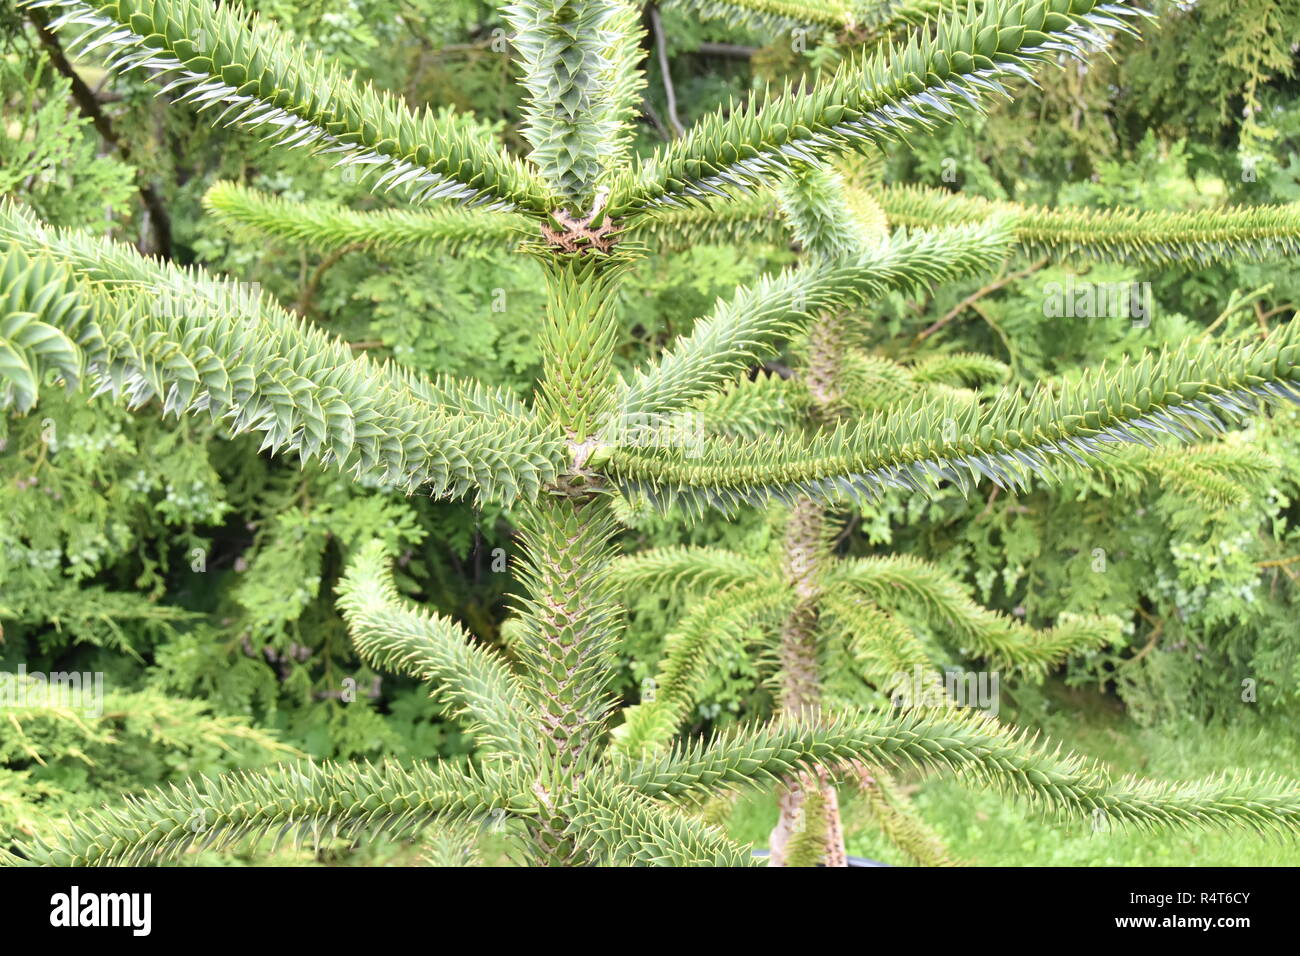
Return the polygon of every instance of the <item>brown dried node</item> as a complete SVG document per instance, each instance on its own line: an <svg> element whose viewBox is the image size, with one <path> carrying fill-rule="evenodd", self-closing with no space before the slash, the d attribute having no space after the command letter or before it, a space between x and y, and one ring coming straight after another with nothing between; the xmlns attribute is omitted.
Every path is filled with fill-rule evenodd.
<svg viewBox="0 0 1300 956"><path fill-rule="evenodd" d="M565 209L553 211L551 217L561 228L554 228L546 222L541 223L542 236L550 247L559 252L569 254L581 254L590 252L609 253L617 242L618 232L616 221L603 216L597 225L591 225L596 216L580 219L572 217Z"/></svg>

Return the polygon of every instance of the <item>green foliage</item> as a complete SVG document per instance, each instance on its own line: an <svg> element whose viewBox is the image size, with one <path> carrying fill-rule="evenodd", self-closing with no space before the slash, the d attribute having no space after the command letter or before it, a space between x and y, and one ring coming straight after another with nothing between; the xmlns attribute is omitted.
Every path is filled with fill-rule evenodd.
<svg viewBox="0 0 1300 956"><path fill-rule="evenodd" d="M457 253L476 246L498 248L520 239L529 222L524 217L487 214L477 209L443 208L426 211L387 209L363 214L339 205L320 202L291 204L278 197L269 196L231 183L218 183L204 196L204 205L218 220L257 236L273 236L293 243L327 252L353 247L409 250L426 253L440 247Z"/></svg>
<svg viewBox="0 0 1300 956"><path fill-rule="evenodd" d="M522 131L531 146L530 158L554 194L577 206L571 211L598 213L603 200L594 192L604 186L613 169L626 157L631 117L641 88L640 74L636 72L640 34L636 7L621 0L519 0L504 7L503 14L515 33L513 41L522 71L521 84L528 94Z"/></svg>
<svg viewBox="0 0 1300 956"><path fill-rule="evenodd" d="M555 473L557 453L555 438L518 416L522 408L508 397L452 380L432 381L354 355L251 290L153 263L124 248L78 236L49 232L13 205L0 210L0 231L7 239L70 261L83 288L81 312L59 299L54 307L67 318L63 327L76 333L98 388L138 406L156 395L164 400L164 412L205 411L215 420L231 418L231 432L263 431L263 448L291 450L352 471L355 477L410 488L427 484L435 495L460 495L473 486L487 499L512 500L521 492L532 494ZM13 273L6 293L20 306L42 306L52 296L50 279L34 290L28 269ZM518 441L514 451L490 447L497 435ZM64 375L75 385L81 369L75 367ZM495 417L501 411L516 419L508 424Z"/></svg>
<svg viewBox="0 0 1300 956"><path fill-rule="evenodd" d="M434 696L448 695L442 703L452 715L466 715L466 726L484 746L509 753L522 751L537 719L517 679L495 659L482 652L463 630L450 621L402 605L384 561L382 544L376 540L361 550L340 588L339 602L362 659L385 670L409 673L434 685Z"/></svg>
<svg viewBox="0 0 1300 956"><path fill-rule="evenodd" d="M1102 462L1107 448L1117 441L1152 445L1155 436L1172 436L1186 441L1217 433L1265 404L1298 401L1290 371L1297 347L1295 326L1285 326L1262 341L1248 340L1217 349L1207 342L1170 350L1157 359L1125 363L1109 374L1086 373L1071 382L1043 386L1030 398L1009 390L981 408L945 396L920 398L869 420L810 438L773 438L735 446L707 438L695 449L673 448L657 455L633 448L616 453L611 464L621 486L661 504L732 511L742 504L807 494L835 501L871 500L889 485L923 493L941 479L965 488L986 479L1003 488L1025 488L1035 475L1052 480Z"/></svg>
<svg viewBox="0 0 1300 956"><path fill-rule="evenodd" d="M803 27L832 28L840 27L851 21L854 5L837 0L822 4L807 3L802 0L672 0L672 5L687 8L694 14L707 19L721 19L774 32Z"/></svg>
<svg viewBox="0 0 1300 956"><path fill-rule="evenodd" d="M1145 723L1166 724L1194 714L1204 721L1248 720L1253 709L1287 714L1296 702L1286 622L1293 615L1289 558L1292 554L1290 411L1279 411L1250 431L1249 445L1216 443L1191 456L1138 458L1138 470L1116 460L1104 471L1068 483L1059 495L1034 492L969 503L953 495L928 504L890 501L871 522L877 539L941 562L977 587L981 601L1031 619L1051 619L1063 611L1105 611L1125 618L1125 637L1110 650L1072 664L1072 681L1119 694L1133 715ZM1290 270L1258 266L1236 256L1226 265L1193 273L1129 268L1043 270L978 303L968 324L954 323L943 336L949 347L993 349L1009 358L1020 381L1033 381L1079 364L1107 363L1155 344L1197 339L1208 324L1252 332L1293 311ZM1137 202L1152 210L1177 205L1218 205L1226 184L1214 174L1194 171L1186 144L1162 145L1147 136L1129 161L1108 163L1098 181L1068 186L1067 201L1095 208ZM1117 314L1072 322L1044 316L1043 290L1049 282L1065 282L1073 271L1077 282L1150 282L1153 294L1150 329L1141 329ZM1290 198L1281 179L1241 185L1240 194L1256 203ZM1227 469L1227 482L1197 477L1199 454L1208 453ZM1225 173L1240 178L1234 162Z"/></svg>
<svg viewBox="0 0 1300 956"><path fill-rule="evenodd" d="M241 839L259 840L273 833L277 842L289 828L300 842L309 835L318 842L325 836L415 832L436 818L465 818L494 805L509 805L518 799L518 785L508 776L459 771L449 763L406 769L392 762L378 765L332 765L284 766L259 774L233 774L187 781L184 788L156 792L131 801L125 809L86 814L65 833L53 834L48 842L38 836L33 843L33 858L52 865L134 865L149 860L177 858L192 846L223 848Z"/></svg>
<svg viewBox="0 0 1300 956"><path fill-rule="evenodd" d="M901 234L886 244L797 268L737 290L730 301L719 303L713 314L697 322L691 335L680 340L647 371L639 371L625 389L620 405L623 415L646 415L681 406L735 383L738 374L749 365L772 354L780 342L803 329L818 311L867 302L893 291L911 291L924 285L980 272L1003 255L1006 233L994 224L929 233Z"/></svg>
<svg viewBox="0 0 1300 956"><path fill-rule="evenodd" d="M923 209L919 216L972 218L887 233L888 203L844 190L820 162L981 110L1033 64L1087 51L1097 30L1130 31L1131 7L1070 0L982 3L890 42L928 6L908 4L877 23L873 49L847 57L829 78L706 113L683 138L635 157L631 122L640 87L635 9L620 0L525 0L504 11L523 70L518 131L375 91L287 32L230 4L36 1L26 8L59 14L53 28L118 73L150 74L178 99L285 146L334 153L417 205L450 198L482 209L358 210L350 182L305 197L302 167L282 166L262 183L281 200L223 185L207 195L226 221L324 251L291 314L266 293L141 256L121 243L51 228L9 198L1 210L5 400L20 410L53 400L45 384L90 387L131 407L204 416L207 434L262 433L262 451L297 453L301 475L253 458L237 438L225 483L257 506L251 578L221 591L215 604L238 607L234 621L200 626L162 611L155 680L244 702L320 693L305 663L318 655L330 682L337 649L321 605L345 561L339 603L360 658L431 684L431 700L398 692L386 699L389 715L351 704L334 750L397 752L410 763L344 764L206 776L30 833L17 847L29 863L154 863L290 831L318 845L368 832L410 838L427 828L460 859L473 841L462 834L486 818L511 818L514 850L535 864L748 864L750 853L690 808L721 791L801 774L914 764L1017 795L1052 816L1107 818L1132 828L1246 827L1293 836L1300 827L1297 785L1270 773L1227 773L1186 785L1127 778L954 707L836 705L818 717L818 649L854 662L877 692L887 667L932 660L930 638L893 607L898 596L957 648L1038 675L1072 651L1111 643L1109 624L1063 613L1046 633L974 604L957 575L920 563L826 559L833 532L821 509L968 493L982 480L1027 495L1038 477L1065 489L1116 459L1108 487L1131 490L1152 473L1181 494L1239 501L1234 484L1270 475L1266 459L1211 448L1173 464L1172 443L1204 440L1298 399L1295 324L1248 336L1208 336L1081 371L1063 367L1029 392L1018 379L992 395L974 390L1027 366L1004 333L1010 362L975 358L984 343L896 360L871 354L842 315L849 308L882 307L997 268L1015 248L1157 260L1261 256L1292 248L1297 227L1289 210L1140 216L1045 213L1017 206ZM541 265L537 316L504 318L483 350L529 334L504 382L448 377L440 352L415 345L459 330L360 311L356 302L404 302L400 275L429 250L491 257L499 243ZM758 210L742 194L775 187L807 262L750 282L736 252L712 253L737 291L685 330L658 315L640 327L647 345L679 341L648 364L627 344L629 279L652 241L671 251L709 208L741 199L745 215L721 218L708 234L724 239ZM432 506L395 497L413 491L470 503L517 529L515 619L505 633L414 606L386 554L420 578ZM625 609L621 567L642 580L726 586L688 612L663 653L664 695L643 701L610 747ZM640 491L704 524L778 498L796 506L778 560L673 549L616 561L620 523L640 517ZM715 660L776 629L783 718L661 748L704 692ZM436 707L483 747L483 759L446 760L446 743L413 730ZM318 329L310 318L338 312L349 332L369 326L407 367L355 354L376 347ZM349 293L345 250L397 259L398 271ZM917 857L944 857L895 805L891 825ZM189 498L178 521L224 521L221 494ZM759 368L788 350L809 372L792 386ZM205 257L248 265L250 250L190 237ZM742 21L801 9L741 3ZM662 441L699 414L705 435ZM269 688L257 653L280 666L281 689ZM73 579L58 554L45 562L61 587ZM300 704L286 723L301 728L318 710ZM684 299L715 291L716 275L700 278ZM48 455L28 434L22 455ZM843 352L848 390L835 395ZM455 524L429 540L456 540Z"/></svg>
<svg viewBox="0 0 1300 956"><path fill-rule="evenodd" d="M923 130L958 115L958 110L979 109L985 96L1005 94L1004 81L1029 74L1027 67L1065 52L1082 55L1082 39L1092 28L1130 29L1123 18L1137 13L1129 5L1040 1L970 6L964 16L939 19L933 33L924 32L895 47L846 61L830 79L808 90L771 94L697 123L686 136L654 154L614 188L610 201L610 215L619 216L658 203L680 203L719 194L718 186L754 187L798 161L814 161L883 144L916 130Z"/></svg>
<svg viewBox="0 0 1300 956"><path fill-rule="evenodd" d="M61 225L77 225L95 216L101 209L127 206L133 193L132 170L116 158L99 154L87 119L76 114L69 100L69 81L55 75L39 53L25 44L15 44L16 49L0 51L0 89L3 93L4 127L0 132L0 194L8 195L21 188L26 201L48 222Z"/></svg>
<svg viewBox="0 0 1300 956"><path fill-rule="evenodd" d="M1116 210L1098 211L1061 209L1049 210L991 203L934 190L893 188L877 195L891 221L900 226L923 227L977 221L996 215L1008 216L1019 244L1028 255L1054 254L1064 258L1108 259L1159 264L1186 261L1206 264L1243 257L1256 258L1284 257L1295 253L1295 227L1300 210L1293 207L1249 207L1224 211L1165 212Z"/></svg>
<svg viewBox="0 0 1300 956"><path fill-rule="evenodd" d="M189 776L232 765L253 766L294 753L272 735L250 726L246 719L211 715L204 703L166 696L153 689L129 692L105 692L92 708L69 706L52 697L47 684L6 674L4 689L8 727L0 752L0 776L5 782L0 808L0 837L7 843L53 829L63 815L90 810L127 787L180 782Z"/></svg>
<svg viewBox="0 0 1300 956"><path fill-rule="evenodd" d="M1060 755L1030 744L1024 734L998 728L985 716L948 710L852 713L816 729L791 723L716 738L628 766L620 772L641 793L679 797L728 789L748 780L790 773L802 767L854 759L888 766L911 765L959 772L964 783L999 781L1011 793L1054 814L1101 811L1114 826L1146 830L1157 827L1232 826L1241 816L1254 817L1261 827L1288 827L1286 820L1299 812L1293 786L1279 778L1253 779L1247 775L1227 774L1177 786L1110 776L1101 766L1074 755Z"/></svg>

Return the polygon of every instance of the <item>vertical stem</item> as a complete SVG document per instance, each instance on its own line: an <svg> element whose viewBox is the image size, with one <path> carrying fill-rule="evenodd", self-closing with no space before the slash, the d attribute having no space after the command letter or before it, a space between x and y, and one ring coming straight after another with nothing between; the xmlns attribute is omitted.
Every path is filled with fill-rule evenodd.
<svg viewBox="0 0 1300 956"><path fill-rule="evenodd" d="M586 467L596 434L605 427L615 382L612 341L617 329L610 284L614 273L599 258L574 256L547 261L548 304L543 344L547 362L536 405L562 428L569 438L570 465L545 494L517 517L526 563L521 577L526 590L520 613L526 627L517 649L527 684L542 716L536 794L547 811L529 826L541 861L555 866L585 863L568 833L573 793L598 756L596 745L614 703L607 687L616 668L623 609L606 575L617 525L599 476Z"/></svg>
<svg viewBox="0 0 1300 956"><path fill-rule="evenodd" d="M817 629L821 571L830 556L828 525L822 506L806 497L795 502L787 524L784 546L785 575L797 599L782 628L779 653L783 676L780 705L785 716L807 722L817 722L821 713L821 695ZM797 827L808 823L800 818L809 790L816 787L822 795L820 811L824 816L826 835L825 863L832 866L845 866L845 850L837 796L824 769L817 773L786 777L778 794L779 820L770 837L770 866L785 866L788 845Z"/></svg>
<svg viewBox="0 0 1300 956"><path fill-rule="evenodd" d="M820 571L831 558L829 523L821 505L809 499L800 499L793 507L786 532L784 557L787 577L796 595L796 603L783 626L779 651L783 674L782 709L788 716L811 722L820 719L820 676L817 627ZM805 773L798 781L786 779L779 798L780 817L771 837L771 865L784 866L788 840L799 819L809 788L816 787L821 792L819 811L825 816L825 865L846 866L846 851L837 793L824 769L816 777ZM811 424L830 422L838 413L841 394L837 385L844 346L844 320L840 315L824 314L813 323L809 331L806 360L802 376L812 402Z"/></svg>
<svg viewBox="0 0 1300 956"><path fill-rule="evenodd" d="M784 544L784 569L787 580L796 597L796 602L782 626L779 650L782 678L780 705L785 716L808 722L816 721L820 711L820 683L817 657L818 577L824 543L824 516L819 505L805 497L794 504L786 528ZM786 866L790 843L799 827L809 825L804 813L808 788L816 785L810 773L784 777L778 797L779 818L770 838L770 866Z"/></svg>
<svg viewBox="0 0 1300 956"><path fill-rule="evenodd" d="M826 822L825 865L829 867L847 867L847 853L844 838L843 826L836 789L831 782L829 772L822 766L818 769L820 790L824 801Z"/></svg>
<svg viewBox="0 0 1300 956"><path fill-rule="evenodd" d="M810 412L814 424L824 424L832 421L842 413L842 392L839 384L846 336L845 319L837 314L826 314L818 317L809 329L805 367L801 371L801 376L812 402Z"/></svg>
<svg viewBox="0 0 1300 956"><path fill-rule="evenodd" d="M540 342L544 359L543 378L537 393L537 407L559 424L575 445L574 466L579 469L586 463L581 447L597 431L615 424L609 420L614 403L615 375L613 357L619 332L615 305L618 299L613 287L620 269L596 255L577 255L546 260L547 308Z"/></svg>
<svg viewBox="0 0 1300 956"><path fill-rule="evenodd" d="M806 498L795 502L787 527L784 556L787 576L797 600L781 631L780 654L783 676L781 708L789 717L816 722L820 716L820 674L818 648L819 573L833 556L827 516L820 505ZM780 204L796 239L811 257L833 257L856 248L867 235L851 210L841 177L826 167L806 165L780 185ZM843 315L822 313L810 326L802 378L811 400L808 425L815 427L834 421L842 412L842 393L839 386L847 329ZM815 801L824 817L825 847L823 862L829 866L846 866L846 855L838 799L826 770L785 779L779 798L780 818L771 835L771 865L785 865L787 847L805 802L805 794L815 787L822 799Z"/></svg>
<svg viewBox="0 0 1300 956"><path fill-rule="evenodd" d="M616 527L607 498L593 496L568 498L552 496L531 507L522 519L520 531L528 561L523 577L527 592L522 611L528 626L517 650L542 719L537 796L549 810L532 825L533 840L545 862L557 865L580 863L576 848L566 834L570 795L591 767L598 753L597 743L613 704L607 685L617 666L616 653L623 612L606 574Z"/></svg>
<svg viewBox="0 0 1300 956"><path fill-rule="evenodd" d="M815 721L820 714L820 682L816 641L816 633L820 592L819 576L826 555L825 520L820 504L804 497L794 504L786 528L784 547L785 574L797 600L781 629L780 660L784 677L781 693L781 707L786 715L801 721Z"/></svg>

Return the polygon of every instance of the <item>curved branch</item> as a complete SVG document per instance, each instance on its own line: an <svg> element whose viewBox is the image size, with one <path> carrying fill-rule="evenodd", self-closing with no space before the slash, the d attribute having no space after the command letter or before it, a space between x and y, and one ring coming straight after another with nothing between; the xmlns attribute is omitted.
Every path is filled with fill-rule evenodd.
<svg viewBox="0 0 1300 956"><path fill-rule="evenodd" d="M348 625L349 633L362 659L373 666L411 674L429 683L431 695L448 713L463 720L468 731L480 742L495 751L518 758L530 750L526 744L539 717L505 662L488 648L475 642L460 624L406 605L397 592L382 541L373 540L363 546L340 580L338 605Z"/></svg>

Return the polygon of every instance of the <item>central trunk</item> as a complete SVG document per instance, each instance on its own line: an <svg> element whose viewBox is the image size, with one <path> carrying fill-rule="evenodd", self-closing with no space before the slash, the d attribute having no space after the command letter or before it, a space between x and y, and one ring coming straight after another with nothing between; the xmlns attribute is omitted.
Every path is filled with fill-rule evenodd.
<svg viewBox="0 0 1300 956"><path fill-rule="evenodd" d="M537 401L567 434L571 455L570 467L537 502L521 510L517 518L526 560L521 578L527 592L520 613L526 627L517 650L542 717L539 739L541 773L533 786L544 812L529 827L541 862L553 865L580 865L587 862L570 835L573 796L594 763L613 703L608 684L617 670L617 651L623 620L621 603L606 573L618 527L600 476L586 465L592 449L611 425L614 376L612 362L617 326L611 283L615 272L597 258L576 256L547 262L547 309L543 332L547 362Z"/></svg>
<svg viewBox="0 0 1300 956"><path fill-rule="evenodd" d="M800 499L793 506L786 529L784 546L785 574L797 600L783 625L780 643L780 662L782 671L781 710L787 718L815 724L820 719L821 699L817 638L820 571L829 551L823 507L809 499ZM846 866L846 854L836 792L825 769L784 778L778 798L779 819L769 838L771 866L785 866L790 842L805 826L824 827L825 839L824 864L831 866ZM811 809L806 795L815 788L822 796ZM806 808L823 817L817 821L807 820Z"/></svg>

